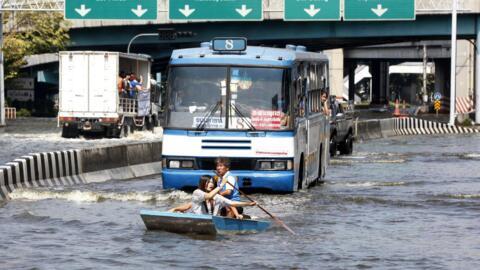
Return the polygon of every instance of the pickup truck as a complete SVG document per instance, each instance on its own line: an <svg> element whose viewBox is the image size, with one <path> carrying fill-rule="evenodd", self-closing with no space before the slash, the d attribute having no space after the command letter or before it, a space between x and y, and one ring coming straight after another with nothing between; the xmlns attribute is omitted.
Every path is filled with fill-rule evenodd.
<svg viewBox="0 0 480 270"><path fill-rule="evenodd" d="M353 103L347 102L338 102L335 96L330 96L330 104L331 116L330 123L331 129L330 135L330 157L336 156L338 151L342 155L347 155L352 153L353 149L353 126L354 110Z"/></svg>

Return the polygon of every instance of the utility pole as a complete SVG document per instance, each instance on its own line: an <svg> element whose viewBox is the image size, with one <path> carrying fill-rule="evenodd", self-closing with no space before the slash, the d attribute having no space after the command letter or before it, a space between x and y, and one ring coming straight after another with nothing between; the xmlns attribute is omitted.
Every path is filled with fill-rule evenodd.
<svg viewBox="0 0 480 270"><path fill-rule="evenodd" d="M423 107L424 107L423 110L427 111L426 103L428 102L427 83L427 66L428 62L427 55L427 46L425 43L423 46L423 87L421 96Z"/></svg>
<svg viewBox="0 0 480 270"><path fill-rule="evenodd" d="M476 80L475 78L476 83L475 94L476 92L475 103L475 110L476 108L475 116L475 120L476 124L480 124L480 21L478 18L477 20L477 25L476 30L477 28L476 47L475 46L476 54L476 58L475 56L476 62Z"/></svg>
<svg viewBox="0 0 480 270"><path fill-rule="evenodd" d="M145 36L158 36L158 33L142 33L137 35L132 38L131 39L128 44L127 49L127 54L129 54L130 53L130 49L132 44L134 40L140 37Z"/></svg>
<svg viewBox="0 0 480 270"><path fill-rule="evenodd" d="M457 11L458 5L457 0L452 0L452 18L451 41L451 71L450 82L451 80L450 87L450 112L449 125L455 125L455 107L456 99L455 95L456 87L456 71L457 49Z"/></svg>
<svg viewBox="0 0 480 270"><path fill-rule="evenodd" d="M5 99L4 80L4 65L3 44L3 11L0 11L0 127L5 126Z"/></svg>

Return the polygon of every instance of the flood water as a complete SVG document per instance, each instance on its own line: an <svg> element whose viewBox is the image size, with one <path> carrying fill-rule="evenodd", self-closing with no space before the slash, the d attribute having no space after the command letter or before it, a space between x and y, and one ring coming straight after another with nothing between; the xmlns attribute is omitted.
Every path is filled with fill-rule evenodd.
<svg viewBox="0 0 480 270"><path fill-rule="evenodd" d="M121 269L209 268L274 269L278 268L323 269L480 269L480 135L463 136L401 137L371 141L357 144L353 155L332 160L323 185L289 195L253 194L257 201L275 214L298 234L293 236L278 226L260 234L220 236L208 239L162 232L147 232L139 215L140 209L166 210L171 207L188 201L191 195L180 191L165 191L161 189L161 177L154 177L81 186L17 191L12 194L12 200L0 206L1 269ZM248 213L259 217L268 218L258 208L251 208Z"/></svg>

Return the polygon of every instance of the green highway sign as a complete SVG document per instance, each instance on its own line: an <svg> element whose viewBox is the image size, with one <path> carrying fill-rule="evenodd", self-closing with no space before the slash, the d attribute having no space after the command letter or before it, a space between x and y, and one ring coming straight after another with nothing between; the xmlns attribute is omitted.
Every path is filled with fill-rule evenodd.
<svg viewBox="0 0 480 270"><path fill-rule="evenodd" d="M284 0L284 21L295 20L299 20L303 21L314 20L319 21L324 20L328 20L333 21L341 19L340 8L340 0Z"/></svg>
<svg viewBox="0 0 480 270"><path fill-rule="evenodd" d="M198 20L221 21L258 21L263 20L263 11L262 0L216 0L212 1L200 0L169 0L169 20Z"/></svg>
<svg viewBox="0 0 480 270"><path fill-rule="evenodd" d="M344 0L344 20L415 20L415 0Z"/></svg>
<svg viewBox="0 0 480 270"><path fill-rule="evenodd" d="M65 8L64 13L66 19L110 19L133 20L155 20L157 17L157 0L65 0Z"/></svg>

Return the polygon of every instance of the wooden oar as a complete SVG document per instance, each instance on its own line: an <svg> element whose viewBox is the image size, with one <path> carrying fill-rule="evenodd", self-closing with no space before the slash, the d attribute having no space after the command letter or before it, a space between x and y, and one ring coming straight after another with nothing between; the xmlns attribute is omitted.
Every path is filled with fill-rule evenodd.
<svg viewBox="0 0 480 270"><path fill-rule="evenodd" d="M256 206L257 206L268 215L276 222L283 227L292 234L295 235L297 234L291 229L281 220L272 214L263 207L257 203ZM252 202L256 202L239 189L237 188L229 182L227 181L228 184L236 190L242 195Z"/></svg>

